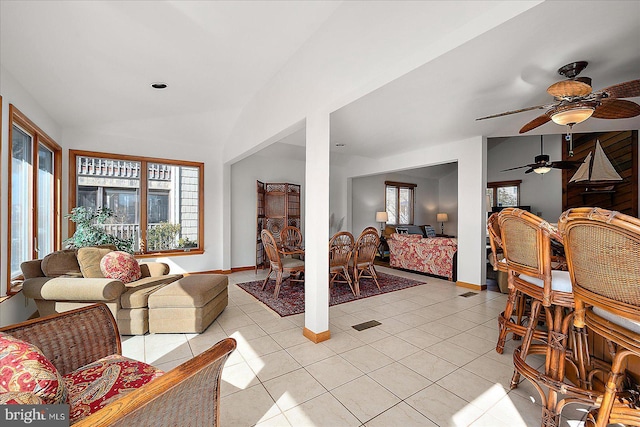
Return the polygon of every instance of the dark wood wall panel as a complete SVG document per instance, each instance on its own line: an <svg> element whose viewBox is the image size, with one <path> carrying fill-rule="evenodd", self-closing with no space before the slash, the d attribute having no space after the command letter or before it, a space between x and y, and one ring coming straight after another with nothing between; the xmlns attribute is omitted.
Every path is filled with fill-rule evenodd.
<svg viewBox="0 0 640 427"><path fill-rule="evenodd" d="M638 130L628 131L602 132L579 134L573 134L574 154L573 158L568 156L568 148L563 149L563 160L583 161L590 152L595 153L596 140L599 140L603 150L620 176L624 179L615 185L615 192L611 194L590 194L584 195L584 186L568 183L577 169L571 170L563 170L562 174L563 186L563 211L575 207L587 206L615 210L638 218Z"/></svg>

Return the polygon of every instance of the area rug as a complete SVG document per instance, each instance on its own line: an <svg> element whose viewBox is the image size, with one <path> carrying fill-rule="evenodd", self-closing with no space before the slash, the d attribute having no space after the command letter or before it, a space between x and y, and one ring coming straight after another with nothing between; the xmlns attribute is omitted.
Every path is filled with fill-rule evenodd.
<svg viewBox="0 0 640 427"><path fill-rule="evenodd" d="M237 285L283 317L304 312L304 284L299 282L283 282L278 298L274 298L275 280L271 279L263 292L261 289L263 281L241 283ZM360 298L354 297L347 283L335 283L330 296L330 306L399 290L424 284L426 283L382 273L378 273L378 279L381 289L379 290L372 279L364 278L360 280Z"/></svg>

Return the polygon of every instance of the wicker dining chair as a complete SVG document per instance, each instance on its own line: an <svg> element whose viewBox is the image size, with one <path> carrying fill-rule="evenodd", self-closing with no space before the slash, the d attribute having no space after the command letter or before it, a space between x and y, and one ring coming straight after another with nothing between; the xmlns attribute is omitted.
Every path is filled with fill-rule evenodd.
<svg viewBox="0 0 640 427"><path fill-rule="evenodd" d="M304 261L299 259L288 257L286 255L305 254L302 250L287 251L282 249L279 249L275 238L270 231L264 229L261 233L261 237L265 252L269 260L269 270L261 289L264 290L273 272L276 272L274 297L278 298L281 285L284 280L296 281L303 282L304 280L298 277L304 272ZM289 274L286 280L284 274Z"/></svg>
<svg viewBox="0 0 640 427"><path fill-rule="evenodd" d="M346 282L349 286L355 297L356 294L349 271L349 265L354 247L354 236L349 232L344 231L336 233L330 240L329 245L329 258L330 288L333 288L334 282L342 283Z"/></svg>
<svg viewBox="0 0 640 427"><path fill-rule="evenodd" d="M294 226L286 226L281 230L280 235L280 243L281 247L288 248L301 248L302 246L303 237L300 229Z"/></svg>
<svg viewBox="0 0 640 427"><path fill-rule="evenodd" d="M355 244L353 258L351 263L353 270L353 278L355 286L355 292L356 296L360 296L360 279L363 277L369 277L373 279L379 290L380 288L377 278L377 273L374 266L374 262L380 240L377 229L368 226L361 234L358 238Z"/></svg>
<svg viewBox="0 0 640 427"><path fill-rule="evenodd" d="M508 297L508 301L516 312L512 317L506 317L505 312L501 313L498 319L499 327L499 334L496 346L496 352L500 354L504 353L504 347L508 333L513 333L513 339L518 340L522 338L526 331L526 327L523 323L523 319L529 321L528 317L525 312L527 299L525 295L520 292L515 287L509 289ZM489 239L493 260L493 267L494 271L507 274L508 270L506 260L504 257L503 246L499 221L499 215L496 211L487 219L487 226L489 233ZM534 339L541 340L546 340L546 332L536 329L534 332Z"/></svg>
<svg viewBox="0 0 640 427"><path fill-rule="evenodd" d="M586 339L585 334L574 334L571 327L574 303L570 278L568 271L552 270L551 236L558 236L557 230L541 218L519 208L506 208L500 212L498 217L507 269L510 293L504 313L499 321L506 324L512 316L516 292L531 297L530 319L525 330L522 345L513 352L514 372L510 388L516 388L521 374L529 380L540 394L542 401L542 426L557 426L561 410L566 404L579 402L589 404L595 401L597 393L590 391L586 379L585 355ZM546 354L543 373L526 363L527 355L535 353ZM580 383L577 387L564 381L567 365L572 368ZM544 312L546 335L538 329L538 318L542 308ZM501 331L501 337L509 331L505 326ZM543 344L532 345L534 340L541 340Z"/></svg>
<svg viewBox="0 0 640 427"><path fill-rule="evenodd" d="M625 375L625 362L629 356L640 356L640 219L617 212L595 208L577 208L568 210L560 216L559 229L564 235L565 252L572 282L576 307L574 325L579 328L587 327L592 332L605 338L610 345L612 363L603 398L598 409L591 412L587 424L603 427L610 423L621 423L627 425L640 425L640 409L636 403L625 398L621 385Z"/></svg>

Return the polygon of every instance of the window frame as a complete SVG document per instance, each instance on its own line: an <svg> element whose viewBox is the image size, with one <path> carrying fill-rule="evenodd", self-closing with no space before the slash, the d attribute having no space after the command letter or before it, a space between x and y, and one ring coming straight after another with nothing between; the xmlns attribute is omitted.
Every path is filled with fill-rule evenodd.
<svg viewBox="0 0 640 427"><path fill-rule="evenodd" d="M389 222L386 224L395 225L413 225L415 218L415 189L418 184L400 182L392 181L385 181L385 187L384 194L385 200L384 205L386 211L387 203L387 189L390 187L396 188L396 198L395 202L396 210L396 223ZM406 224L401 224L398 222L400 217L400 189L409 189L411 194L410 221Z"/></svg>
<svg viewBox="0 0 640 427"><path fill-rule="evenodd" d="M497 202L497 198L498 188L509 187L517 187L517 204L512 207L519 206L520 206L520 185L522 182L522 180L510 180L508 181L501 181L487 182L487 189L493 189L492 193L491 208L498 207ZM513 206L509 206L507 207L511 207Z"/></svg>
<svg viewBox="0 0 640 427"><path fill-rule="evenodd" d="M139 162L140 166L140 245L146 249L147 235L147 210L149 189L148 184L148 163L158 163L176 166L198 168L198 248L187 248L148 252L143 251L134 253L136 258L151 258L161 256L172 256L195 255L204 254L204 163L188 161L118 154L69 149L69 213L76 205L78 184L77 163L78 157L90 157ZM75 224L69 220L69 237L75 232Z"/></svg>
<svg viewBox="0 0 640 427"><path fill-rule="evenodd" d="M29 246L32 258L30 260L37 259L38 256L34 242L38 234L38 190L39 150L40 144L53 152L53 204L54 208L52 213L53 235L53 250L61 250L62 242L62 223L61 210L62 206L61 191L62 161L62 147L58 144L32 121L17 108L13 104L9 104L8 155L8 186L7 243L7 295L16 294L20 289L20 285L12 286L13 281L22 279L22 273L12 277L11 267L12 233L12 176L13 130L15 125L30 135L32 139L32 176L30 186L32 193L30 199L32 210L30 217L31 232Z"/></svg>

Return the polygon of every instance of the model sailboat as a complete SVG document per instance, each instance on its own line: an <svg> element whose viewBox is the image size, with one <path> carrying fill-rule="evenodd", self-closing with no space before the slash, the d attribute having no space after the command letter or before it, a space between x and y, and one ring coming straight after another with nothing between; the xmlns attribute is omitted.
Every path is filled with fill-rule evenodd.
<svg viewBox="0 0 640 427"><path fill-rule="evenodd" d="M569 183L573 183L586 186L585 192L612 192L616 183L624 180L617 172L604 152L598 140L596 142L595 153L592 158L592 152L589 153L580 167L570 180Z"/></svg>

